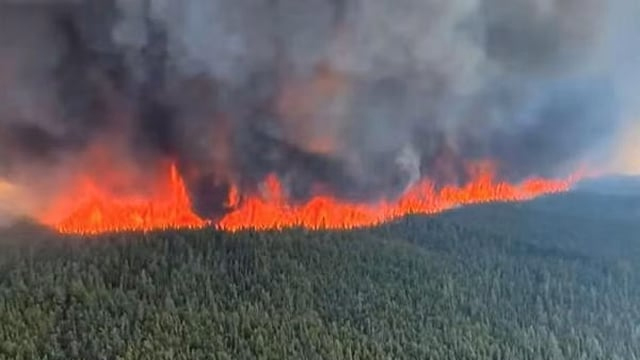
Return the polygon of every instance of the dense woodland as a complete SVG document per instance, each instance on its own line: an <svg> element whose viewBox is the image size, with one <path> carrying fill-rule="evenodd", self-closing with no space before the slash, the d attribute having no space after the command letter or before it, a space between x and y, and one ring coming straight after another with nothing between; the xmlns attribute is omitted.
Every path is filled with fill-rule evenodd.
<svg viewBox="0 0 640 360"><path fill-rule="evenodd" d="M112 235L93 238L62 238L20 225L3 233L0 251L0 359L452 359L531 360L548 359L640 359L640 198L570 194L523 204L498 204L461 209L438 217L410 217L381 227L348 232L313 232L297 229L280 232L226 234L212 230Z"/></svg>

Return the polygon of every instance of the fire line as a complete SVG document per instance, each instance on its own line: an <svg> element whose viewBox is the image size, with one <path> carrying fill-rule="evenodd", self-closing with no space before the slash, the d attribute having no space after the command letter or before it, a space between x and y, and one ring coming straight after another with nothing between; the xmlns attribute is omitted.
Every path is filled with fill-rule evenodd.
<svg viewBox="0 0 640 360"><path fill-rule="evenodd" d="M262 196L254 195L238 200L238 188L231 188L229 203L236 205L233 210L214 223L199 217L194 211L183 180L174 165L170 167L168 176L162 190L146 198L131 198L115 196L101 189L94 183L86 183L77 193L62 197L52 208L50 214L65 214L61 220L43 219L44 223L64 234L95 234L128 231L149 231L165 229L216 227L221 230L232 232L249 229L266 230L299 227L316 230L323 229L351 229L377 225L410 214L435 214L460 206L480 203L525 201L543 195L568 191L576 181L576 176L558 180L539 178L530 178L518 184L512 184L496 180L494 168L490 163L476 165L470 181L462 186L447 186L438 188L428 179L417 183L397 200L363 204L353 203L328 196L316 196L302 204L292 204L288 202L282 186L277 177L271 174L265 181L265 190ZM81 203L69 205L70 199L84 199Z"/></svg>

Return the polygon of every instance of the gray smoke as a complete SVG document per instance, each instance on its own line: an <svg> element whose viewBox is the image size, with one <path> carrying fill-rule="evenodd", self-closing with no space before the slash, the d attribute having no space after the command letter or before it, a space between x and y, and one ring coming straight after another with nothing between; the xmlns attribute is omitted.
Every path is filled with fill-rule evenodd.
<svg viewBox="0 0 640 360"><path fill-rule="evenodd" d="M317 183L339 196L362 200L397 195L424 175L442 182L465 181L464 164L469 160L491 158L499 163L502 176L514 180L533 175L555 175L571 169L609 141L619 127L621 108L616 48L634 46L631 35L617 26L617 15L637 11L628 0L300 0L151 0L33 1L3 1L0 10L0 175L26 182L45 169L52 175L67 173L94 144L111 144L117 154L141 169L162 158L176 158L200 212L211 217L224 211L224 199L231 181L251 192L267 173L275 172L282 178L292 196L305 199ZM56 188L51 181L39 187Z"/></svg>

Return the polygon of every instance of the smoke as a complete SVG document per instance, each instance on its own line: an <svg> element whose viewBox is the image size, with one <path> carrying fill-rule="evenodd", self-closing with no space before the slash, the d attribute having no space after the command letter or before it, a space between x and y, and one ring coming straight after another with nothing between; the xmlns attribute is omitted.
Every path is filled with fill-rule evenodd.
<svg viewBox="0 0 640 360"><path fill-rule="evenodd" d="M424 175L442 182L463 181L466 161L491 157L498 162L502 176L514 180L533 175L555 175L608 150L628 114L625 95L631 90L617 68L622 49L632 48L632 31L617 22L618 15L636 11L630 1L568 0L211 0L172 1L167 0L0 1L0 177L25 185L46 199L74 173L91 171L98 176L123 166L142 174L166 158L176 160L200 213L211 217L221 214L230 183L249 191L258 191L258 183L269 173L276 172L296 200L311 196L317 183L334 195L359 200L396 196ZM108 149L109 161L99 166L93 165L96 148ZM633 64L626 71L639 73Z"/></svg>
<svg viewBox="0 0 640 360"><path fill-rule="evenodd" d="M640 3L631 3L624 7L619 5L616 20L616 39L611 46L612 52L614 75L622 105L621 112L622 124L619 128L615 143L610 146L613 159L608 168L609 171L633 174L640 174L640 65L640 42L636 39L640 38L640 24L637 20L640 15Z"/></svg>

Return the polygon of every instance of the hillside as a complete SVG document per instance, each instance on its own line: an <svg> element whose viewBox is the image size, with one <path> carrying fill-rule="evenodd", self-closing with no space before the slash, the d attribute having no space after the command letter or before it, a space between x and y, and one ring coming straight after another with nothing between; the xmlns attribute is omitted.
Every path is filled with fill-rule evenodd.
<svg viewBox="0 0 640 360"><path fill-rule="evenodd" d="M88 239L76 238L58 239L53 235L22 225L3 235L0 256L0 359L459 359L640 359L640 240L640 198L578 192L519 204L496 204L465 208L435 217L410 217L378 228L347 232L315 232L292 230L282 232L225 234L212 230L114 235Z"/></svg>

